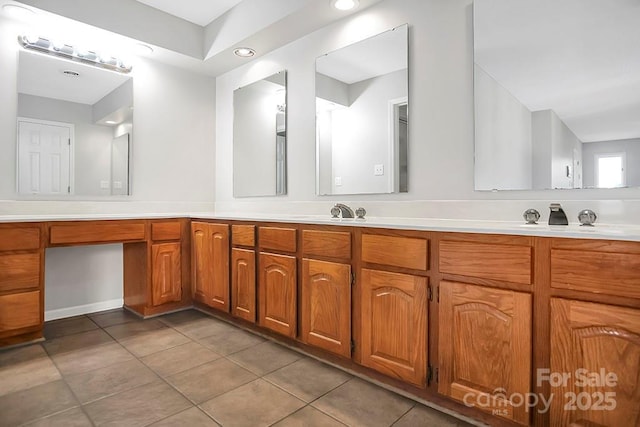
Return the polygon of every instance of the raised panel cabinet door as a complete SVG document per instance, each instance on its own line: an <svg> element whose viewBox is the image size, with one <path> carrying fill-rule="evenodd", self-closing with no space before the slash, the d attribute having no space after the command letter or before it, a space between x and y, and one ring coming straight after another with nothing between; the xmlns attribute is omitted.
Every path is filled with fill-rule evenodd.
<svg viewBox="0 0 640 427"><path fill-rule="evenodd" d="M230 311L229 294L230 296L229 265L229 225L221 224L197 222L192 222L192 270L193 296L196 301L203 303L213 308L228 312Z"/></svg>
<svg viewBox="0 0 640 427"><path fill-rule="evenodd" d="M524 425L529 425L529 413L526 406L515 400L517 396L524 396L530 392L531 376L531 329L532 303L530 294L453 282L441 281L440 286L439 315L439 392L463 403Z"/></svg>
<svg viewBox="0 0 640 427"><path fill-rule="evenodd" d="M406 381L421 387L426 386L427 344L427 278L417 276L366 269L362 269L360 286L362 290L361 313L362 361L364 365L390 376Z"/></svg>
<svg viewBox="0 0 640 427"><path fill-rule="evenodd" d="M232 314L237 317L241 318L250 322L255 323L256 319L256 282L255 259L255 251L235 248L232 251Z"/></svg>
<svg viewBox="0 0 640 427"><path fill-rule="evenodd" d="M296 337L297 290L296 257L290 256L260 253L259 262L259 291L260 325L281 334L294 338Z"/></svg>
<svg viewBox="0 0 640 427"><path fill-rule="evenodd" d="M180 242L171 243L155 244L151 245L152 251L152 305L156 306L171 302L180 302L182 297L181 264L181 246Z"/></svg>
<svg viewBox="0 0 640 427"><path fill-rule="evenodd" d="M301 296L301 337L303 342L346 357L351 357L351 265L345 264L303 259L303 265Z"/></svg>
<svg viewBox="0 0 640 427"><path fill-rule="evenodd" d="M640 310L602 304L555 298L551 299L551 374L555 380L550 382L553 398L551 408L551 426L577 425L628 426L640 427Z"/></svg>

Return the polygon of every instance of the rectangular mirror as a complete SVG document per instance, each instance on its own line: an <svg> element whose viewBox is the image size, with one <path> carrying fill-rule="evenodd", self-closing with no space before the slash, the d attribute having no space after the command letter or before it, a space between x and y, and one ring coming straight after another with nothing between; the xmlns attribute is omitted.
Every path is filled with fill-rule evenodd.
<svg viewBox="0 0 640 427"><path fill-rule="evenodd" d="M406 24L316 58L316 192L320 195L394 193L407 191L408 163L408 25Z"/></svg>
<svg viewBox="0 0 640 427"><path fill-rule="evenodd" d="M637 50L640 37L640 8L637 1L624 0L474 0L475 178L475 190L532 190L586 188L607 188L640 186L640 57Z"/></svg>
<svg viewBox="0 0 640 427"><path fill-rule="evenodd" d="M130 194L130 169L131 137L133 130L133 79L128 75L34 52L20 51L18 73L17 162L17 194L40 197L59 196L105 196Z"/></svg>
<svg viewBox="0 0 640 427"><path fill-rule="evenodd" d="M233 96L234 117L233 122L233 187L234 197L272 196L286 194L286 87L287 89L286 72L284 70L235 90Z"/></svg>

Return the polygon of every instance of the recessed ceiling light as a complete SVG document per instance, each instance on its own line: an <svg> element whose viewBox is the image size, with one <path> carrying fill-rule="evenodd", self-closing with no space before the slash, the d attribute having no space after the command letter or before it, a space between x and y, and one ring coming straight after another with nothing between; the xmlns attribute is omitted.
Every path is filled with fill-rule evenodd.
<svg viewBox="0 0 640 427"><path fill-rule="evenodd" d="M117 122L116 121L108 120L104 122L107 124L117 124Z"/></svg>
<svg viewBox="0 0 640 427"><path fill-rule="evenodd" d="M6 4L2 6L3 13L4 11L8 17L19 20L25 20L36 14L32 9L20 5L12 4Z"/></svg>
<svg viewBox="0 0 640 427"><path fill-rule="evenodd" d="M239 47L234 50L234 54L237 56L242 57L253 57L256 53L254 49L249 48L245 47Z"/></svg>
<svg viewBox="0 0 640 427"><path fill-rule="evenodd" d="M336 9L344 11L349 10L356 8L359 4L359 0L332 0L332 6Z"/></svg>

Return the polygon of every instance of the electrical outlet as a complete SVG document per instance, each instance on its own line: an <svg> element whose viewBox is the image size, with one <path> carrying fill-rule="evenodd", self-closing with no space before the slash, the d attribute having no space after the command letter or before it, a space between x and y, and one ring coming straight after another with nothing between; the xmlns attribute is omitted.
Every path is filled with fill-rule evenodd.
<svg viewBox="0 0 640 427"><path fill-rule="evenodd" d="M340 177L335 177L335 186L342 186L342 178Z"/></svg>
<svg viewBox="0 0 640 427"><path fill-rule="evenodd" d="M116 189L122 189L123 185L122 186L122 181L113 181L113 188Z"/></svg>
<svg viewBox="0 0 640 427"><path fill-rule="evenodd" d="M100 188L103 189L108 189L110 188L109 181L107 180L101 180L100 183Z"/></svg>
<svg viewBox="0 0 640 427"><path fill-rule="evenodd" d="M382 164L378 164L374 165L374 175L376 176L380 176L384 175L384 165Z"/></svg>

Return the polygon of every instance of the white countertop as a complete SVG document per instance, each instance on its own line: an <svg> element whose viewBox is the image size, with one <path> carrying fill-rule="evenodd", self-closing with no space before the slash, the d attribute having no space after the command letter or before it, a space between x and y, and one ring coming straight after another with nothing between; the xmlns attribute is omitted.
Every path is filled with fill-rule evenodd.
<svg viewBox="0 0 640 427"><path fill-rule="evenodd" d="M169 212L163 213L100 214L17 215L0 215L0 223L19 222L110 220L182 218L255 221L345 226L421 230L429 231L524 235L535 236L640 241L640 225L596 224L592 227L587 227L574 223L567 226L551 226L544 224L528 225L521 221L494 221L415 218L369 217L364 220L352 219L335 219L325 215L305 215L255 214L198 212Z"/></svg>

